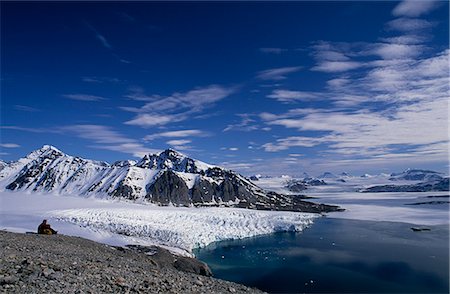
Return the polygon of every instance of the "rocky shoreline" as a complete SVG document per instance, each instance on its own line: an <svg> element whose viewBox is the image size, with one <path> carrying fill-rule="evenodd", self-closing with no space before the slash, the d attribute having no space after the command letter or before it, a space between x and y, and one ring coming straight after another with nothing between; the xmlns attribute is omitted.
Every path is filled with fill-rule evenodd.
<svg viewBox="0 0 450 294"><path fill-rule="evenodd" d="M113 247L82 238L62 235L53 235L21 234L4 231L0 231L1 262L0 267L0 293L7 293L264 293L257 289L249 288L245 286L211 277L211 272L206 264L193 258L176 256L166 250L156 246L146 247L137 246Z"/></svg>

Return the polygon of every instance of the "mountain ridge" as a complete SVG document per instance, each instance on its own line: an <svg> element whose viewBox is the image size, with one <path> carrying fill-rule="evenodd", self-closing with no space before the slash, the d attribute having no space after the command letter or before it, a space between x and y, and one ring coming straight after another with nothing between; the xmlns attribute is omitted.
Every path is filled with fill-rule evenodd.
<svg viewBox="0 0 450 294"><path fill-rule="evenodd" d="M338 206L331 206L303 201L296 197L263 190L251 181L234 171L193 159L173 149L168 149L156 154L147 154L139 161L120 161L113 164L71 156L50 145L45 145L41 148L33 151L23 158L15 162L8 163L0 172L0 188L16 191L40 192L58 194L74 194L84 196L94 196L104 198L115 198L148 202L160 205L191 206L226 206L265 210L284 210L308 212L322 212L339 210Z"/></svg>

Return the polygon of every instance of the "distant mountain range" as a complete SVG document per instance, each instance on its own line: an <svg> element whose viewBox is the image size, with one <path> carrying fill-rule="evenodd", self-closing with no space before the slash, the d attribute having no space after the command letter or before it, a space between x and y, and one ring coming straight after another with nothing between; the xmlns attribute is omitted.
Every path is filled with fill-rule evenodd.
<svg viewBox="0 0 450 294"><path fill-rule="evenodd" d="M236 172L190 158L172 149L168 149L156 154L145 155L140 161L119 161L112 164L70 156L52 146L46 145L41 148L14 162L0 164L0 188L15 191L25 191L124 199L128 200L149 202L161 205L190 206L227 206L266 210L278 210L312 212L325 212L339 210L339 207L303 201L301 197L281 194L263 190L252 182Z"/></svg>
<svg viewBox="0 0 450 294"><path fill-rule="evenodd" d="M441 179L432 181L422 182L416 184L406 185L384 185L372 186L361 191L363 192L418 192L441 191L449 191L449 178L443 178Z"/></svg>
<svg viewBox="0 0 450 294"><path fill-rule="evenodd" d="M416 192L439 191L449 191L449 178L445 176L441 173L429 170L419 169L408 169L402 172L397 173L373 175L365 174L361 176L352 176L344 171L338 175L328 172L326 172L315 178L304 173L303 178L277 177L284 181L284 188L291 192L295 193L302 192L315 186L334 185L342 185L348 181L351 185L360 185L358 191L365 192ZM264 178L259 175L258 177L254 176L249 178L253 180L258 180Z"/></svg>
<svg viewBox="0 0 450 294"><path fill-rule="evenodd" d="M389 180L394 181L402 180L419 181L433 181L440 180L443 178L440 173L434 171L419 169L408 169L400 173L392 173L390 178L389 179Z"/></svg>

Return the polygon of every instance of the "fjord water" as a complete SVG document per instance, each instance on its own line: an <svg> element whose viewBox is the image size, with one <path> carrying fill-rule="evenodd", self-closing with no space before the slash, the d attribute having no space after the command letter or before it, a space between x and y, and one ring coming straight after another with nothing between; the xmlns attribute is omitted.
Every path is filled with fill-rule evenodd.
<svg viewBox="0 0 450 294"><path fill-rule="evenodd" d="M319 218L312 226L301 233L279 233L258 237L214 243L195 252L196 256L210 266L215 277L240 283L274 293L449 293L449 230L447 225L427 226L432 231L413 232L410 224L394 222L380 222L325 218Z"/></svg>

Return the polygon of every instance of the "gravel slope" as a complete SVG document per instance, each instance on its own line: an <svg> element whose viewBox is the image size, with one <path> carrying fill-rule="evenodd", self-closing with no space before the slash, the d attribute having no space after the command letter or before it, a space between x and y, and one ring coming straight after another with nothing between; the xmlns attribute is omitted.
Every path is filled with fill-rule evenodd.
<svg viewBox="0 0 450 294"><path fill-rule="evenodd" d="M262 293L261 291L230 282L216 279L208 276L210 272L206 264L190 258L174 256L166 250L156 247L131 247L127 249L112 247L81 238L61 235L50 236L33 234L22 234L0 231L0 292L5 293L245 293Z"/></svg>

